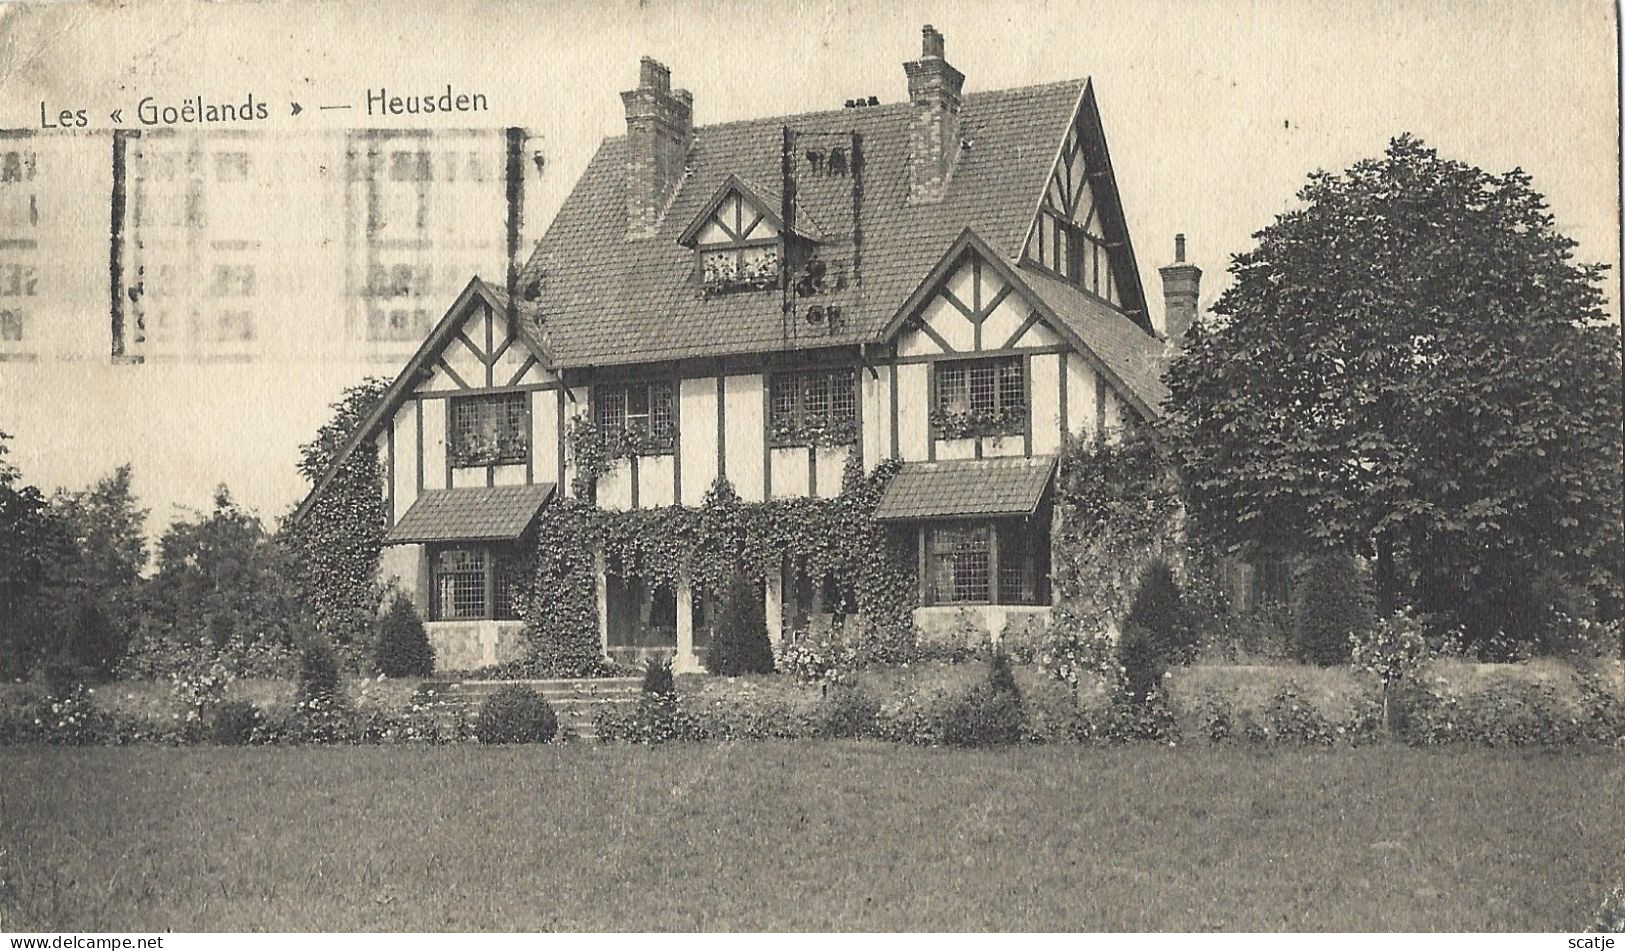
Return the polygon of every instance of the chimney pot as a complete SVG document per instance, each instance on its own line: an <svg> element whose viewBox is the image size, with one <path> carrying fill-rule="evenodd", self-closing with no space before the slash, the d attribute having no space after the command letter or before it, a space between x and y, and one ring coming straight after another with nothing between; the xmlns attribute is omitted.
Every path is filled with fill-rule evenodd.
<svg viewBox="0 0 1625 951"><path fill-rule="evenodd" d="M1185 262L1185 236L1182 232L1175 235L1175 263L1181 263Z"/></svg>
<svg viewBox="0 0 1625 951"><path fill-rule="evenodd" d="M945 41L943 35L928 23L922 30L922 58L928 58L945 59Z"/></svg>

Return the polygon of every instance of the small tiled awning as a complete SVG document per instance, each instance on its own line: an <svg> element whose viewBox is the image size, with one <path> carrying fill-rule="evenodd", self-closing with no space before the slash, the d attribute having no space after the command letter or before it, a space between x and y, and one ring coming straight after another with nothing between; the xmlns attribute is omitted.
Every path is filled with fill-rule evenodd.
<svg viewBox="0 0 1625 951"><path fill-rule="evenodd" d="M528 529L555 488L550 482L541 484L462 488L424 491L384 538L385 544L466 541L509 541L519 538Z"/></svg>
<svg viewBox="0 0 1625 951"><path fill-rule="evenodd" d="M1055 457L1040 456L906 463L888 485L876 511L876 518L882 520L918 520L936 518L987 516L1031 516L1037 509L1055 468Z"/></svg>

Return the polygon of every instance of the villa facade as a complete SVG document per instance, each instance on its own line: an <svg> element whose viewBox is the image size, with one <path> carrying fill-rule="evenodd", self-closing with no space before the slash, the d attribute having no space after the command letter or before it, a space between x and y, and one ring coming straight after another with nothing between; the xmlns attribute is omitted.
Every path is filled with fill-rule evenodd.
<svg viewBox="0 0 1625 951"><path fill-rule="evenodd" d="M515 593L527 532L544 507L575 492L574 426L612 435L621 457L594 485L593 502L606 510L697 505L721 478L745 501L838 494L848 462L902 461L876 515L916 542L921 627L972 617L995 636L1015 617L1048 617L1052 480L1065 434L1106 438L1132 420L1154 417L1165 396L1159 368L1168 344L1194 317L1200 272L1181 258L1163 270L1164 317L1152 324L1089 80L967 94L936 30L925 28L921 58L905 64L908 101L696 127L692 99L657 61L643 59L637 87L624 93L626 134L605 140L526 264L497 283L471 279L339 457L368 442L378 450L389 522L382 570L419 601L443 668L468 668L511 658L523 649ZM705 646L707 605L686 583L669 590L620 576L600 557L597 590L602 641L610 657L666 652L691 669ZM769 629L775 638L828 612L822 585L787 568L763 584Z"/></svg>

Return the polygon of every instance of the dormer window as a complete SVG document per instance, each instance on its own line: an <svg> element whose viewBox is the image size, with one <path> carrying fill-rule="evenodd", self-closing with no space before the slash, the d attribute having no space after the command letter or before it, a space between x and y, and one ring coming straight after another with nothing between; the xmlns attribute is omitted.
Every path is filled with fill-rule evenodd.
<svg viewBox="0 0 1625 951"><path fill-rule="evenodd" d="M697 256L697 274L706 293L768 288L778 285L782 257L781 224L766 199L731 176L723 187L679 239L680 243L694 248Z"/></svg>

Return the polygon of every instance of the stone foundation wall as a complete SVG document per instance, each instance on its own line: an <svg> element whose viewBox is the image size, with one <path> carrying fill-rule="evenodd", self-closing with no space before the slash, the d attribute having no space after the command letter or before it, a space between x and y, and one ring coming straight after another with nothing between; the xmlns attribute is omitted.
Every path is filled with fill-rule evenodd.
<svg viewBox="0 0 1625 951"><path fill-rule="evenodd" d="M524 654L523 621L439 621L426 623L425 628L434 651L436 672L471 670L520 659Z"/></svg>
<svg viewBox="0 0 1625 951"><path fill-rule="evenodd" d="M1048 627L1052 611L1049 605L961 605L917 607L912 612L920 643L974 648L990 641L997 642L1035 637Z"/></svg>

